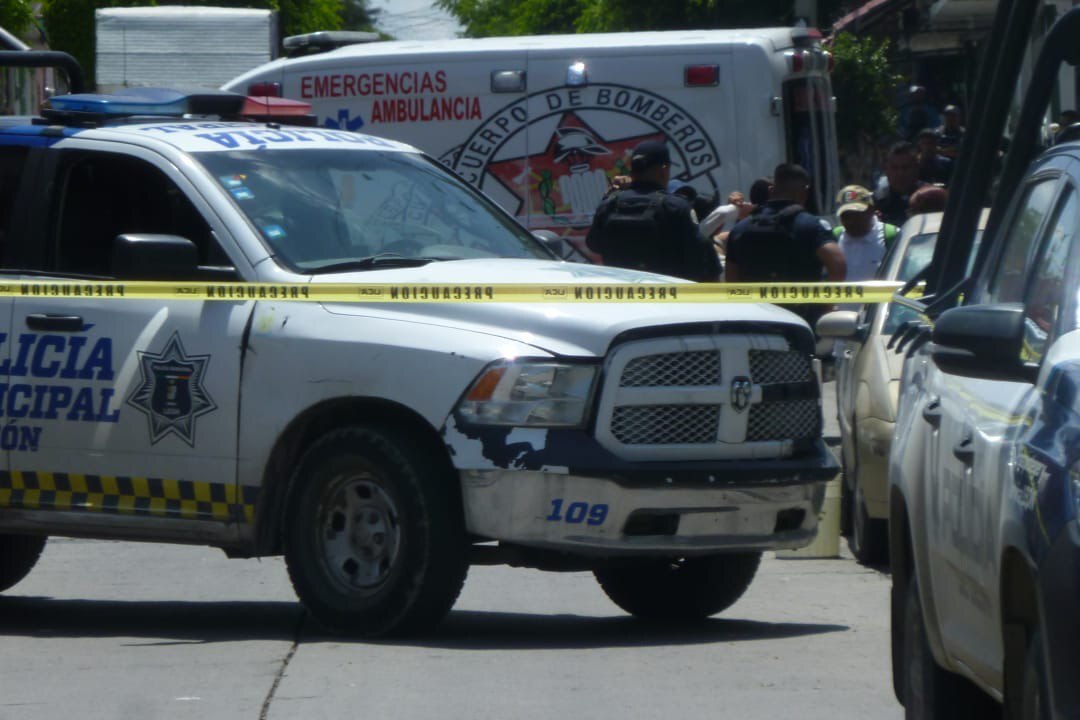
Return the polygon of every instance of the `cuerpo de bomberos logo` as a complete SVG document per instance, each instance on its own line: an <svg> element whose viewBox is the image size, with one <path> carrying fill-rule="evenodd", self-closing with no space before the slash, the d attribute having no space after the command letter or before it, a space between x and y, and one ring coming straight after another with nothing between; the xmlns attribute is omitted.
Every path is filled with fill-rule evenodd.
<svg viewBox="0 0 1080 720"><path fill-rule="evenodd" d="M562 230L587 227L608 186L611 176L628 175L631 150L644 140L665 140L672 154L672 177L716 190L717 180L714 173L722 164L716 146L699 122L674 102L652 92L617 84L597 84L584 87L560 87L533 93L501 108L476 128L464 143L443 155L441 161L471 183L498 199L519 217L527 219L529 227Z"/></svg>

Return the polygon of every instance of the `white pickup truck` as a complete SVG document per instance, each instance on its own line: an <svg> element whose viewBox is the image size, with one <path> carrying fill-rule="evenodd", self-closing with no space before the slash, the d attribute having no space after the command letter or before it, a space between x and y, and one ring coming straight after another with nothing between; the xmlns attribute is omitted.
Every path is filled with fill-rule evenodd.
<svg viewBox="0 0 1080 720"><path fill-rule="evenodd" d="M836 465L823 443L819 380L812 361L813 335L802 319L768 304L644 303L493 303L485 300L490 283L644 284L638 296L669 297L679 289L672 278L562 262L497 206L423 154L393 141L336 130L186 119L165 113L205 113L194 98L148 95L54 99L46 123L7 119L0 126L2 269L9 289L33 281L97 283L138 280L280 283L281 292L234 293L227 299L118 299L57 284L0 299L0 406L5 467L0 477L0 590L10 587L31 569L49 535L207 544L241 557L284 554L296 592L318 620L337 630L370 635L418 631L439 622L455 603L470 563L505 563L556 570L590 569L619 606L647 617L705 617L732 604L749 585L763 550L804 546L813 539L826 482ZM390 283L407 293L419 283L437 283L447 301L406 304L290 301L325 283Z"/></svg>

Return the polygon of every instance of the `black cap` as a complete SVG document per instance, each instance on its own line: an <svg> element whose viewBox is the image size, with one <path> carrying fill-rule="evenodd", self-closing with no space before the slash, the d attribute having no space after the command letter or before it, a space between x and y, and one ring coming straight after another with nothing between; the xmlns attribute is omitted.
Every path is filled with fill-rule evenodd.
<svg viewBox="0 0 1080 720"><path fill-rule="evenodd" d="M960 112L959 107L953 104L948 104L950 105L946 105L943 111L944 114L959 114Z"/></svg>
<svg viewBox="0 0 1080 720"><path fill-rule="evenodd" d="M636 146L632 154L631 167L633 171L643 171L655 166L665 164L670 164L670 157L668 149L665 143L661 141L644 141Z"/></svg>

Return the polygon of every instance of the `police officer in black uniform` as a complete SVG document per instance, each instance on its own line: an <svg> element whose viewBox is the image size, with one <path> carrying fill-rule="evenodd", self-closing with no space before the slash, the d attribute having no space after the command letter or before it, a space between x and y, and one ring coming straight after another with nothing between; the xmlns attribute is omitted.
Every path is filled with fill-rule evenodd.
<svg viewBox="0 0 1080 720"><path fill-rule="evenodd" d="M809 175L800 165L782 164L776 168L769 202L734 227L727 241L726 278L728 282L797 282L844 281L846 274L846 261L829 224L806 210L804 206L809 193ZM828 306L815 305L784 306L802 316L813 326L814 321L828 310Z"/></svg>
<svg viewBox="0 0 1080 720"><path fill-rule="evenodd" d="M667 146L660 141L645 141L634 149L631 161L631 184L629 188L610 193L600 204L586 239L587 247L603 256L604 264L669 275L697 281L716 281L720 273L719 260L711 245L701 235L691 213L691 205L683 197L666 193L670 177L670 158Z"/></svg>

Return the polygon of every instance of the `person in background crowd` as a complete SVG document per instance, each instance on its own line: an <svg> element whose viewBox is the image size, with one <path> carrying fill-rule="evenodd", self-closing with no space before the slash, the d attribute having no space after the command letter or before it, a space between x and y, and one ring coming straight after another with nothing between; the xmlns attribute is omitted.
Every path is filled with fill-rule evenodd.
<svg viewBox="0 0 1080 720"><path fill-rule="evenodd" d="M918 152L918 179L926 183L935 184L947 184L950 180L954 164L953 160L940 154L938 148L938 135L935 129L925 128L919 132L917 144Z"/></svg>
<svg viewBox="0 0 1080 720"><path fill-rule="evenodd" d="M844 256L847 268L846 281L860 281L874 278L886 251L900 231L897 226L881 222L873 206L873 194L866 187L851 185L841 189L836 200L838 206L837 217L841 224L833 230Z"/></svg>
<svg viewBox="0 0 1080 720"><path fill-rule="evenodd" d="M958 157L962 141L966 128L961 124L962 120L960 110L957 105L950 104L943 109L943 124L937 128L938 136L938 153L955 161Z"/></svg>
<svg viewBox="0 0 1080 720"><path fill-rule="evenodd" d="M944 212L947 200L947 190L943 187L932 185L926 185L915 191L909 199L909 215L933 212Z"/></svg>
<svg viewBox="0 0 1080 720"><path fill-rule="evenodd" d="M703 236L714 241L717 233L725 230L729 231L738 221L750 214L753 208L752 203L744 198L743 194L739 191L734 191L728 195L726 204L718 206L701 221L699 226Z"/></svg>
<svg viewBox="0 0 1080 720"><path fill-rule="evenodd" d="M763 208L736 224L727 241L727 257L726 278L727 282L776 282L780 281L817 282L826 279L833 282L844 281L846 274L846 263L828 222L807 212L804 207L809 191L810 176L800 165L782 163L776 169L770 198ZM786 306L811 324L827 310L827 306L801 304Z"/></svg>
<svg viewBox="0 0 1080 720"><path fill-rule="evenodd" d="M760 210L768 200L773 180L767 176L754 181L750 187L748 200L738 191L733 191L728 197L728 204L718 208L701 222L700 226L705 237L712 239L722 263L725 261L727 240L733 227L752 213ZM726 279L722 274L721 280Z"/></svg>
<svg viewBox="0 0 1080 720"><path fill-rule="evenodd" d="M926 128L936 128L942 123L937 108L930 103L927 94L926 88L920 85L912 85L909 89L908 102L900 109L899 124L899 132L906 141L913 141L921 129Z"/></svg>
<svg viewBox="0 0 1080 720"><path fill-rule="evenodd" d="M1063 133L1069 126L1080 122L1080 112L1073 109L1066 109L1060 113L1057 130L1053 132L1054 143L1058 142L1062 131Z"/></svg>
<svg viewBox="0 0 1080 720"><path fill-rule="evenodd" d="M891 147L886 159L884 171L884 182L880 183L875 194L875 205L883 222L899 226L906 220L909 199L911 194L924 184L918 177L918 160L915 146L908 142L902 140Z"/></svg>
<svg viewBox="0 0 1080 720"><path fill-rule="evenodd" d="M710 243L700 235L689 204L683 197L667 194L666 188L670 180L670 154L664 142L646 141L634 148L631 161L631 183L629 187L609 194L600 203L586 238L588 248L602 256L605 264L681 277L690 280L715 281L720 275L720 262Z"/></svg>
<svg viewBox="0 0 1080 720"><path fill-rule="evenodd" d="M682 180L672 179L668 182L667 191L669 194L681 197L690 205L691 211L691 215L695 222L698 222L698 216L695 209L695 204L698 198L698 194L695 188Z"/></svg>

